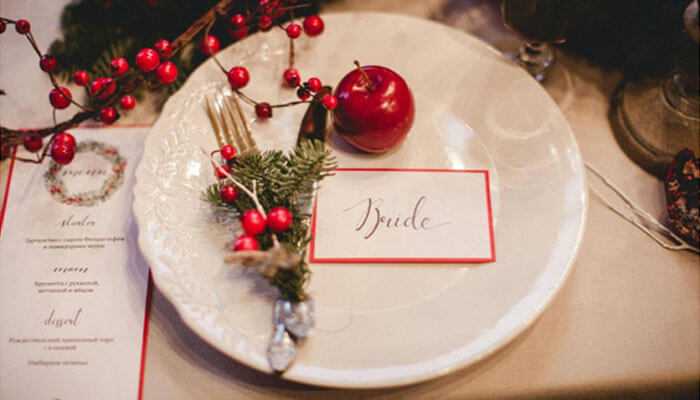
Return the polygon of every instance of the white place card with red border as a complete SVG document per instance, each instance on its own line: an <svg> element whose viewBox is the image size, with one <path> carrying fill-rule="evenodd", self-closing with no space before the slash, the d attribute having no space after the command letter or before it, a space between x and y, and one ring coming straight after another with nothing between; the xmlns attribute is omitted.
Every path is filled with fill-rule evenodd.
<svg viewBox="0 0 700 400"><path fill-rule="evenodd" d="M11 163L0 219L0 374L0 399L32 399L55 400L92 399L138 399L141 395L148 318L147 311L149 279L148 268L137 250L131 209L134 172L142 152L147 127L133 128L80 129L71 131L77 139L77 153L72 163L62 166L46 160L40 165L15 161ZM20 149L16 155L24 157L33 156Z"/></svg>
<svg viewBox="0 0 700 400"><path fill-rule="evenodd" d="M496 261L489 175L489 170L339 168L335 175L323 181L317 195L312 222L313 239L310 245L310 262L315 263L483 263Z"/></svg>

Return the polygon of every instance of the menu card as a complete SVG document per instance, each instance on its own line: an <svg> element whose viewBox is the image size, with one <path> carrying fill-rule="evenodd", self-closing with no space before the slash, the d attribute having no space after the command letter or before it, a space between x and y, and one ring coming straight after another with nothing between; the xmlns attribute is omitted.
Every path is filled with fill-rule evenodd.
<svg viewBox="0 0 700 400"><path fill-rule="evenodd" d="M73 129L78 144L75 159L68 165L62 166L46 159L41 165L12 161L0 218L0 388L0 399L70 400L75 399L135 399L140 397L148 319L146 314L149 283L148 268L136 250L134 221L131 212L134 171L140 158L147 128ZM17 155L32 157L21 149Z"/></svg>
<svg viewBox="0 0 700 400"><path fill-rule="evenodd" d="M495 247L489 176L489 170L359 168L338 168L335 175L323 181L317 196L312 224L313 239L310 245L310 262L327 263L482 263L495 261Z"/></svg>

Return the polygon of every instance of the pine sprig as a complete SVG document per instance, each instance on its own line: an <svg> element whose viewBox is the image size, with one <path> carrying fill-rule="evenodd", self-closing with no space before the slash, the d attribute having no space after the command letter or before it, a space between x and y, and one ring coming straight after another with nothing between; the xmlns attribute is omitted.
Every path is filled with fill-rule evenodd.
<svg viewBox="0 0 700 400"><path fill-rule="evenodd" d="M118 57L120 57L125 54L128 54L128 50L132 47L133 40L130 38L126 38L116 41L104 50L94 63L91 69L93 76L111 76L112 72L111 61Z"/></svg>
<svg viewBox="0 0 700 400"><path fill-rule="evenodd" d="M309 140L303 141L295 149L288 162L287 178L280 182L279 192L281 196L289 197L294 199L298 199L300 195L310 194L315 183L330 175L336 166L335 160L331 157L328 149L326 149L323 142L315 140Z"/></svg>
<svg viewBox="0 0 700 400"><path fill-rule="evenodd" d="M245 187L252 188L255 184L257 199L266 211L276 207L285 207L290 210L293 216L293 222L289 230L276 235L279 243L292 253L301 255L301 261L293 268L277 270L274 274L268 277L268 281L278 289L282 298L291 301L303 301L306 296L304 289L310 274L304 258L309 240L309 213L304 211L308 208L316 184L326 177L331 175L337 164L330 151L326 149L322 141L306 140L301 142L294 151L286 154L281 151L254 152L238 156L230 163L233 177ZM214 208L226 210L234 218L240 217L245 211L256 208L255 200L240 190L236 201L231 204L221 200L220 191L222 185L230 184L227 179L208 187L203 194L203 200L209 202ZM257 237L263 251L274 247L272 235L266 233Z"/></svg>

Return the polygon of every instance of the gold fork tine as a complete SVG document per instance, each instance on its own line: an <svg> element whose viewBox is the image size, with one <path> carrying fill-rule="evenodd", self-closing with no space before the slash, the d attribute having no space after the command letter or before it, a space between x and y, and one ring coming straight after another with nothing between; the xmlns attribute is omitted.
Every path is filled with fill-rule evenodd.
<svg viewBox="0 0 700 400"><path fill-rule="evenodd" d="M218 145L220 149L226 142L223 135L221 126L218 121L217 113L214 106L212 106L212 102L211 98L207 96L206 99L206 105L207 113L214 131L214 135Z"/></svg>
<svg viewBox="0 0 700 400"><path fill-rule="evenodd" d="M258 151L257 147L236 94L228 95L219 92L215 95L206 97L206 111L212 125L217 143L221 147L226 144L233 144L241 154L253 151Z"/></svg>
<svg viewBox="0 0 700 400"><path fill-rule="evenodd" d="M233 130L237 129L235 121L232 121L227 118L225 110L223 96L219 93L216 98L217 113L224 131L224 134L229 143L233 144L240 152L244 151L243 144L236 136L232 134Z"/></svg>
<svg viewBox="0 0 700 400"><path fill-rule="evenodd" d="M234 96L231 96L233 102L243 129L243 137L247 142L249 148L259 152L257 145L254 139L253 139L251 131L249 127L245 116L241 108L238 94L234 94Z"/></svg>
<svg viewBox="0 0 700 400"><path fill-rule="evenodd" d="M245 153L249 151L250 147L248 143L241 134L240 122L237 120L235 115L231 113L228 105L227 96L220 92L216 102L218 114L228 138L231 143L237 148L240 153Z"/></svg>
<svg viewBox="0 0 700 400"><path fill-rule="evenodd" d="M243 153L256 149L255 143L250 136L247 126L245 122L245 117L242 117L242 113L236 113L233 109L230 98L234 96L224 96L222 103L222 115L225 120L231 121L233 128L231 131L234 135L235 139L240 145L240 151Z"/></svg>

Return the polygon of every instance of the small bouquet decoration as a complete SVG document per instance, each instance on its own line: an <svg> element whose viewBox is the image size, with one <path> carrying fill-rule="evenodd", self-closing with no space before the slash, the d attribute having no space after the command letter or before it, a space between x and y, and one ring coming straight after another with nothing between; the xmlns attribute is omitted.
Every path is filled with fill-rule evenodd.
<svg viewBox="0 0 700 400"><path fill-rule="evenodd" d="M296 148L288 153L278 150L259 152L246 128L241 130L248 136L238 143L252 143L235 148L228 143L209 155L218 182L209 186L202 197L215 208L240 221L241 232L233 241L230 253L225 256L225 261L232 265L255 269L274 287L280 292L274 307L274 330L268 349L268 359L273 371L282 372L290 366L296 355L296 344L307 337L314 323L313 303L305 288L311 274L306 261L306 250L311 238L309 233L312 201L318 182L331 175L336 167L335 159L326 147L322 135L304 135L304 128L309 126L302 123L302 130ZM312 105L304 121L322 120L320 130L325 130L325 110L320 111Z"/></svg>

